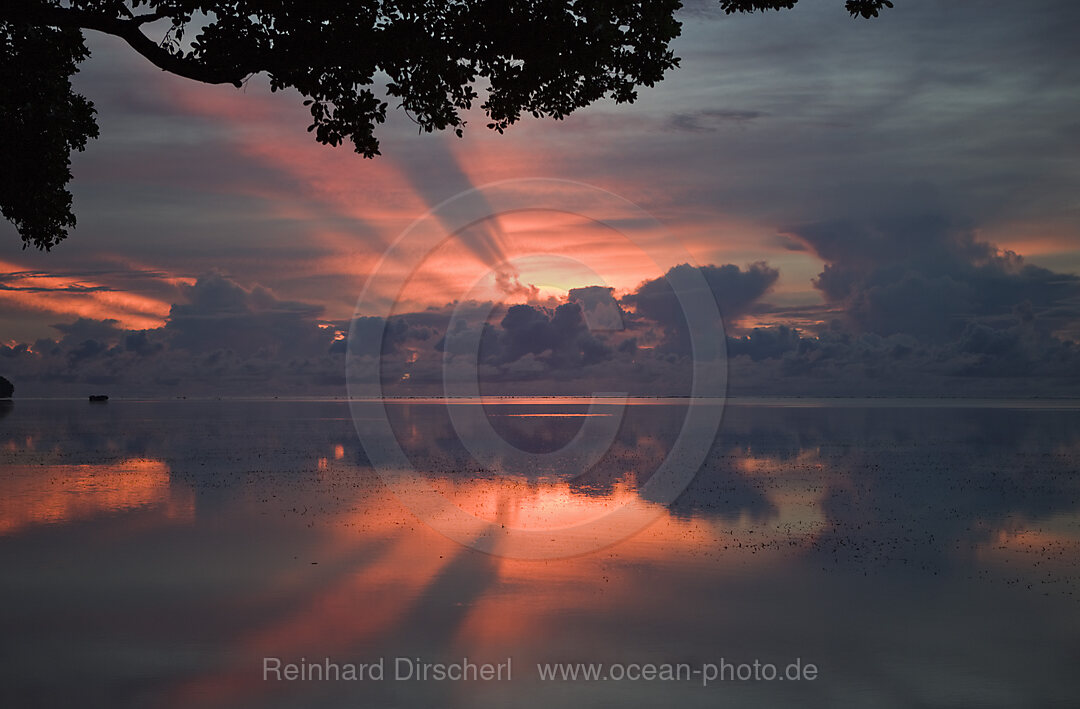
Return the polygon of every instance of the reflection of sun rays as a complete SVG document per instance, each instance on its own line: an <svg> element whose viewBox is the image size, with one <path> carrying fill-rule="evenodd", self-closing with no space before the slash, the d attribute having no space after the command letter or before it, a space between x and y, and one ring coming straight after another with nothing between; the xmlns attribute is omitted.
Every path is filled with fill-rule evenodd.
<svg viewBox="0 0 1080 709"><path fill-rule="evenodd" d="M429 552L441 542L435 534L415 534L392 519L377 530L367 523L369 515L362 513L360 522L365 528L363 540L359 542L348 516L341 520L340 537L323 539L321 567L329 569L313 586L310 574L294 571L272 579L262 595L246 600L251 605L287 598L292 606L267 625L257 626L232 639L232 654L244 657L280 656L289 658L338 656L362 661L364 651L383 642L389 644L396 629L404 622L418 598L444 567L454 547L444 544L446 553L436 559ZM276 691L274 686L263 681L256 668L244 667L196 677L173 688L171 706L183 707L194 705L229 707ZM349 653L361 653L355 659Z"/></svg>
<svg viewBox="0 0 1080 709"><path fill-rule="evenodd" d="M339 658L358 661L399 650L405 654L430 651L411 645L400 637L404 627L413 629L430 646L474 656L510 648L522 637L552 638L551 619L569 612L622 608L629 614L656 600L629 581L644 563L664 567L703 563L702 549L710 550L709 563L737 558L739 567L780 563L763 555L749 558L733 539L743 528L702 516L676 517L666 514L607 552L544 562L517 560L463 548L415 520L393 497L369 491L355 499L359 507L328 520L319 542L320 566L293 568L271 579L262 592L244 602L257 606L292 597L292 608L233 638L231 654L238 657ZM475 534L497 524L539 529L599 516L614 506L631 505L653 514L659 506L639 498L635 479L628 474L604 492L574 490L567 482L541 483L441 478L438 487L457 504L477 515ZM231 706L275 690L247 665L200 677L174 688L175 707L197 700L208 706ZM771 540L769 527L755 526L759 543ZM324 485L333 484L335 467L319 472Z"/></svg>

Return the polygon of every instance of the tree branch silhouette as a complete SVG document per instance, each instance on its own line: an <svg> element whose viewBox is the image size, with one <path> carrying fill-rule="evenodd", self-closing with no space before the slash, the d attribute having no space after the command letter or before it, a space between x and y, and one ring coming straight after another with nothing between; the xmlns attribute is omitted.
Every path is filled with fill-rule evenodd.
<svg viewBox="0 0 1080 709"><path fill-rule="evenodd" d="M9 0L0 6L0 211L16 226L25 247L51 250L76 223L69 191L70 155L98 135L92 103L72 90L71 78L89 54L82 32L92 30L121 38L132 50L163 71L201 83L240 86L251 76L266 73L272 91L293 89L301 93L312 118L308 129L320 143L336 146L348 141L367 159L380 154L375 128L386 120L387 103L372 90L377 74L389 77L382 93L396 102L425 132L449 129L462 136L466 113L479 98L478 86L487 92L479 108L488 116L487 127L501 133L525 116L560 119L604 97L619 103L635 101L638 88L652 86L680 62L668 47L682 27L675 15L681 0L278 0L272 3L253 0ZM726 13L792 8L797 0L718 0ZM887 0L847 0L845 7L853 16L874 17ZM156 41L152 29L164 30Z"/></svg>

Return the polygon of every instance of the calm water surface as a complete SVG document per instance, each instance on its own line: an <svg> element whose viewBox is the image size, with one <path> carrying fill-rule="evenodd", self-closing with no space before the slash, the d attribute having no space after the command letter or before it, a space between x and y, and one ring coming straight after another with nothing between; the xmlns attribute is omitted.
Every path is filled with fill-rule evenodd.
<svg viewBox="0 0 1080 709"><path fill-rule="evenodd" d="M0 707L687 707L744 706L781 707L1074 707L1080 686L1080 411L1068 406L804 401L730 403L705 466L675 504L660 507L637 490L672 446L686 408L678 401L628 407L608 455L582 476L555 470L504 472L477 464L457 439L445 407L431 402L388 402L398 440L427 482L461 508L492 524L529 528L572 524L627 504L657 520L631 538L591 553L543 561L516 560L474 551L450 541L414 516L371 470L345 402L135 402L18 401L0 411ZM756 661L784 667L795 661L818 668L814 681L597 680L540 681L536 663L703 666ZM498 433L522 449L543 454L569 441L588 418L585 401L489 402L486 416ZM386 663L384 681L263 681L264 657L293 662ZM503 663L512 658L512 681L393 681L396 657L442 662Z"/></svg>

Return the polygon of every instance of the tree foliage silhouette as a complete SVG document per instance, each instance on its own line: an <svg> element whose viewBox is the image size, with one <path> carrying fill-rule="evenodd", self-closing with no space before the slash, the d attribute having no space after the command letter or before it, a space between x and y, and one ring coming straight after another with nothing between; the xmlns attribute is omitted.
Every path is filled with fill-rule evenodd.
<svg viewBox="0 0 1080 709"><path fill-rule="evenodd" d="M98 135L92 103L72 90L71 77L89 54L82 31L93 30L118 37L159 69L200 82L241 86L252 75L266 73L272 90L294 89L304 97L313 119L308 129L320 143L336 146L348 140L364 158L380 154L374 129L386 119L388 102L374 92L377 74L387 77L383 93L426 131L450 129L461 135L465 122L462 116L487 92L480 107L489 118L488 127L501 133L524 115L559 119L604 97L622 103L635 101L637 87L654 85L679 61L668 47L680 31L677 0L128 0L8 0L0 6L0 207L26 245L49 251L75 224L70 192L70 154ZM719 0L727 13L792 8L798 0ZM888 0L847 0L846 8L853 16L874 17Z"/></svg>

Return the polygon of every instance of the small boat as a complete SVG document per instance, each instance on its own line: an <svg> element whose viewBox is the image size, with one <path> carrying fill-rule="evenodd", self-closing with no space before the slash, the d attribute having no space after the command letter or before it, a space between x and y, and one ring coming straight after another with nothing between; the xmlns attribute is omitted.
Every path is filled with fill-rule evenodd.
<svg viewBox="0 0 1080 709"><path fill-rule="evenodd" d="M89 395L89 402L107 402L110 396L102 394L97 395Z"/></svg>

